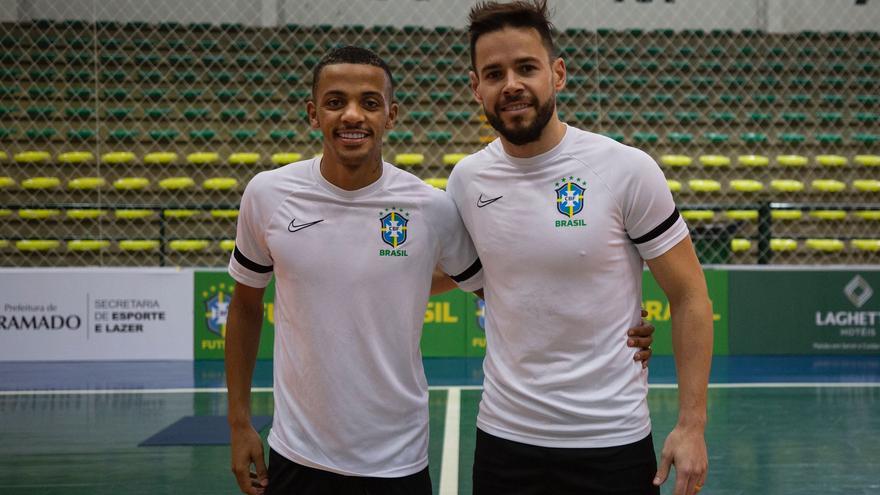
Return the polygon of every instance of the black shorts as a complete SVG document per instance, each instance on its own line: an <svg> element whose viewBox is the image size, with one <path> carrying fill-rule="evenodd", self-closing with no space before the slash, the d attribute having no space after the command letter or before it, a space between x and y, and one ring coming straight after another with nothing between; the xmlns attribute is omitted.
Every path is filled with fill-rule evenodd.
<svg viewBox="0 0 880 495"><path fill-rule="evenodd" d="M593 495L660 495L659 487L655 487L652 482L657 470L657 466L651 434L639 442L616 447L596 448L551 448L530 445L499 438L478 429L473 470L473 495L498 495L505 494L528 495L564 494Z"/></svg>
<svg viewBox="0 0 880 495"><path fill-rule="evenodd" d="M409 476L394 478L347 476L301 465L286 458L270 448L268 471L269 479L266 495L431 495L432 489L428 468Z"/></svg>

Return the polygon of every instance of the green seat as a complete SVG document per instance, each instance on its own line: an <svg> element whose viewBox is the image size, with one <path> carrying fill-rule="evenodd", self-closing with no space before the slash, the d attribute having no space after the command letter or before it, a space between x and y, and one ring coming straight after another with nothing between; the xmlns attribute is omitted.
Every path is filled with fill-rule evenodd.
<svg viewBox="0 0 880 495"><path fill-rule="evenodd" d="M93 79L93 72L88 70L69 70L65 72L63 77L66 82L74 83L77 82L91 82Z"/></svg>
<svg viewBox="0 0 880 495"><path fill-rule="evenodd" d="M806 141L806 137L802 133L788 132L786 133L781 133L778 137L780 142L787 145L792 145L804 143Z"/></svg>
<svg viewBox="0 0 880 495"><path fill-rule="evenodd" d="M258 120L263 121L279 122L283 120L285 115L285 111L281 109L277 108L272 108L270 109L260 109L258 112Z"/></svg>
<svg viewBox="0 0 880 495"><path fill-rule="evenodd" d="M788 84L790 88L808 89L813 87L814 83L813 79L806 77L795 76L790 78Z"/></svg>
<svg viewBox="0 0 880 495"><path fill-rule="evenodd" d="M127 72L122 70L114 70L112 71L103 71L99 72L99 81L104 82L110 82L121 83L126 81L128 77Z"/></svg>
<svg viewBox="0 0 880 495"><path fill-rule="evenodd" d="M715 132L707 132L703 134L704 139L713 144L723 144L729 142L729 135L725 133Z"/></svg>
<svg viewBox="0 0 880 495"><path fill-rule="evenodd" d="M643 120L648 123L656 124L665 122L667 118L667 114L665 112L653 111L645 111L640 114Z"/></svg>
<svg viewBox="0 0 880 495"><path fill-rule="evenodd" d="M19 63L22 59L23 55L19 52L15 51L2 51L0 54L0 63L6 63L10 64Z"/></svg>
<svg viewBox="0 0 880 495"><path fill-rule="evenodd" d="M54 63L56 59L57 61L58 55L55 51L31 51L29 55L31 62L38 64L49 64Z"/></svg>
<svg viewBox="0 0 880 495"><path fill-rule="evenodd" d="M299 82L301 78L297 73L291 72L287 72L285 73L280 73L278 77L279 77L280 82L287 84L295 84Z"/></svg>
<svg viewBox="0 0 880 495"><path fill-rule="evenodd" d="M148 135L152 141L162 143L172 142L176 140L180 134L177 130L171 129L157 129L149 131Z"/></svg>
<svg viewBox="0 0 880 495"><path fill-rule="evenodd" d="M820 144L829 145L835 145L843 143L843 139L841 134L837 133L817 133L815 136L816 141Z"/></svg>
<svg viewBox="0 0 880 495"><path fill-rule="evenodd" d="M428 140L435 143L442 144L448 143L452 138L452 133L448 131L428 131L427 136Z"/></svg>
<svg viewBox="0 0 880 495"><path fill-rule="evenodd" d="M148 51L152 51L155 47L154 43L150 40L145 38L136 38L131 41L131 47L137 50Z"/></svg>
<svg viewBox="0 0 880 495"><path fill-rule="evenodd" d="M659 136L655 133L651 132L639 131L640 132L635 132L632 136L635 143L640 144L656 144L659 140Z"/></svg>
<svg viewBox="0 0 880 495"><path fill-rule="evenodd" d="M468 111L447 111L445 114L447 121L451 123L461 123L470 121L472 116L472 112Z"/></svg>
<svg viewBox="0 0 880 495"><path fill-rule="evenodd" d="M247 113L245 109L241 108L225 108L219 113L220 120L225 122L232 121L243 121L247 120Z"/></svg>
<svg viewBox="0 0 880 495"><path fill-rule="evenodd" d="M878 83L877 79L873 77L859 77L855 81L856 85L864 89L873 89Z"/></svg>
<svg viewBox="0 0 880 495"><path fill-rule="evenodd" d="M306 68L310 69L314 67L319 62L319 58L314 56L307 56L302 59L303 64Z"/></svg>
<svg viewBox="0 0 880 495"><path fill-rule="evenodd" d="M145 117L151 120L160 120L165 119L171 116L172 110L171 108L163 107L151 107L144 110Z"/></svg>
<svg viewBox="0 0 880 495"><path fill-rule="evenodd" d="M743 103L744 99L743 95L735 94L723 93L719 95L719 101L724 104L730 106L739 106Z"/></svg>
<svg viewBox="0 0 880 495"><path fill-rule="evenodd" d="M124 88L111 88L103 91L102 95L102 99L121 102L127 100L129 96L129 91Z"/></svg>
<svg viewBox="0 0 880 495"><path fill-rule="evenodd" d="M393 130L388 133L388 138L389 142L394 143L404 143L413 142L414 136L412 131Z"/></svg>
<svg viewBox="0 0 880 495"><path fill-rule="evenodd" d="M750 61L736 61L731 64L731 68L737 71L742 72L751 73L754 69L754 64Z"/></svg>
<svg viewBox="0 0 880 495"><path fill-rule="evenodd" d="M37 120L41 120L50 119L54 116L55 112L55 107L44 107L34 106L32 107L28 107L25 112L30 119Z"/></svg>
<svg viewBox="0 0 880 495"><path fill-rule="evenodd" d="M657 81L664 87L670 89L679 88L677 87L681 86L682 80L679 76L661 76Z"/></svg>
<svg viewBox="0 0 880 495"><path fill-rule="evenodd" d="M33 69L28 71L28 76L31 81L38 82L54 82L58 78L58 74L56 70L52 69ZM0 78L4 77L0 73Z"/></svg>
<svg viewBox="0 0 880 495"><path fill-rule="evenodd" d="M143 67L144 66L156 66L160 64L162 60L161 56L155 54L149 53L151 54L138 54L134 56L134 61L135 65Z"/></svg>
<svg viewBox="0 0 880 495"><path fill-rule="evenodd" d="M179 93L180 98L185 101L189 102L193 102L199 100L204 93L204 89L198 89L192 88L194 89L187 89Z"/></svg>
<svg viewBox="0 0 880 495"><path fill-rule="evenodd" d="M184 71L172 71L171 78L172 82L179 83L184 83L191 84L196 82L198 78L195 72L188 70Z"/></svg>
<svg viewBox="0 0 880 495"><path fill-rule="evenodd" d="M449 103L453 97L453 93L448 91L432 91L429 95L430 100L435 103Z"/></svg>
<svg viewBox="0 0 880 495"><path fill-rule="evenodd" d="M409 119L415 122L423 123L427 123L433 121L434 117L434 113L431 111L411 111L408 115Z"/></svg>
<svg viewBox="0 0 880 495"><path fill-rule="evenodd" d="M821 101L823 105L838 108L844 106L845 102L845 98L841 95L837 94L823 94L821 97Z"/></svg>
<svg viewBox="0 0 880 495"><path fill-rule="evenodd" d="M230 88L228 89L224 89L216 92L215 95L216 99L222 102L226 103L236 99L240 92L240 90L236 88Z"/></svg>
<svg viewBox="0 0 880 495"><path fill-rule="evenodd" d="M120 121L121 120L125 120L130 117L134 110L133 108L125 107L120 107L118 108L108 108L105 115L107 119Z"/></svg>
<svg viewBox="0 0 880 495"><path fill-rule="evenodd" d="M599 87L605 88L612 87L616 85L618 80L617 76L609 75L600 75L596 81Z"/></svg>
<svg viewBox="0 0 880 495"><path fill-rule="evenodd" d="M454 60L449 58L439 58L434 61L434 65L437 69L442 71L448 69L454 64Z"/></svg>
<svg viewBox="0 0 880 495"><path fill-rule="evenodd" d="M843 118L842 113L838 112L830 112L822 111L816 113L816 116L819 120L821 124L826 125L837 125L843 123Z"/></svg>
<svg viewBox="0 0 880 495"><path fill-rule="evenodd" d="M248 142L253 141L256 137L258 133L256 130L248 129L237 129L230 132L230 134L233 140L239 142Z"/></svg>
<svg viewBox="0 0 880 495"><path fill-rule="evenodd" d="M629 86L633 88L641 88L647 85L648 81L648 78L643 76L628 76L623 79Z"/></svg>
<svg viewBox="0 0 880 495"><path fill-rule="evenodd" d="M577 63L577 67L584 71L591 71L595 69L595 64L594 60L590 59L584 59Z"/></svg>
<svg viewBox="0 0 880 495"><path fill-rule="evenodd" d="M807 94L792 94L787 97L788 100L791 106L804 106L809 105L812 101L812 96Z"/></svg>
<svg viewBox="0 0 880 495"><path fill-rule="evenodd" d="M698 93L691 93L686 95L685 96L685 101L692 105L696 106L700 106L708 104L709 100L709 96L704 94Z"/></svg>
<svg viewBox="0 0 880 495"><path fill-rule="evenodd" d="M607 132L602 134L605 135L605 136L621 143L625 143L625 136L623 133L615 132Z"/></svg>
<svg viewBox="0 0 880 495"><path fill-rule="evenodd" d="M429 55L435 53L438 49L438 45L434 43L423 42L419 45L418 49L422 54Z"/></svg>
<svg viewBox="0 0 880 495"><path fill-rule="evenodd" d="M213 82L218 83L227 84L233 80L233 76L230 72L224 71L212 71L207 74L209 79Z"/></svg>
<svg viewBox="0 0 880 495"><path fill-rule="evenodd" d="M254 47L252 43L247 39L241 38L234 41L231 45L232 51L241 52L245 52L254 51Z"/></svg>
<svg viewBox="0 0 880 495"><path fill-rule="evenodd" d="M163 80L164 76L163 72L159 71L139 71L137 77L140 82L157 83L161 82Z"/></svg>
<svg viewBox="0 0 880 495"><path fill-rule="evenodd" d="M695 49L690 46L682 46L676 51L679 56L686 57L692 57L695 53ZM712 47L721 50L717 55L712 56L718 56L723 54L723 50L719 47Z"/></svg>
<svg viewBox="0 0 880 495"><path fill-rule="evenodd" d="M692 68L690 62L686 60L674 60L669 63L669 68L676 72L681 72L683 73L690 72Z"/></svg>
<svg viewBox="0 0 880 495"><path fill-rule="evenodd" d="M152 89L147 89L142 91L142 98L151 101L160 101L166 98L166 90L159 88L154 88Z"/></svg>
<svg viewBox="0 0 880 495"><path fill-rule="evenodd" d="M580 122L591 123L597 122L600 114L596 111L576 111L574 114L576 120Z"/></svg>
<svg viewBox="0 0 880 495"><path fill-rule="evenodd" d="M204 120L209 119L211 114L211 110L207 108L199 108L189 107L191 108L186 108L183 112L184 119L190 121L200 120Z"/></svg>
<svg viewBox="0 0 880 495"><path fill-rule="evenodd" d="M723 80L724 84L729 88L740 88L746 86L748 82L747 78L740 76L725 76Z"/></svg>
<svg viewBox="0 0 880 495"><path fill-rule="evenodd" d="M242 74L242 79L247 83L258 84L262 84L267 80L267 76L265 72L261 71L247 71Z"/></svg>
<svg viewBox="0 0 880 495"><path fill-rule="evenodd" d="M212 129L202 129L198 130L193 130L189 132L189 137L191 141L196 142L210 142L216 137L217 133Z"/></svg>
<svg viewBox="0 0 880 495"><path fill-rule="evenodd" d="M628 105L633 105L633 106L641 104L641 95L637 93L624 93L620 95L619 100L622 103Z"/></svg>
<svg viewBox="0 0 880 495"><path fill-rule="evenodd" d="M758 144L767 143L768 139L766 134L758 132L746 132L740 134L740 139L744 142L748 144Z"/></svg>
<svg viewBox="0 0 880 495"><path fill-rule="evenodd" d="M54 87L50 86L31 86L27 92L28 96L32 99L52 99L56 95L57 91Z"/></svg>
<svg viewBox="0 0 880 495"><path fill-rule="evenodd" d="M292 130L272 130L269 134L269 139L274 142L291 142L295 140L297 136L296 132Z"/></svg>
<svg viewBox="0 0 880 495"><path fill-rule="evenodd" d="M765 88L781 88L782 84L780 79L775 76L758 76L756 80L758 87Z"/></svg>
<svg viewBox="0 0 880 495"><path fill-rule="evenodd" d="M446 76L446 80L450 85L458 87L464 87L469 86L470 83L469 76L465 74L452 74Z"/></svg>
<svg viewBox="0 0 880 495"><path fill-rule="evenodd" d="M713 123L717 124L721 124L728 125L736 121L736 116L733 112L723 111L718 112L712 112L709 114L709 118Z"/></svg>
<svg viewBox="0 0 880 495"><path fill-rule="evenodd" d="M876 134L868 133L857 133L852 136L852 141L856 144L874 146L880 142L880 135Z"/></svg>
<svg viewBox="0 0 880 495"><path fill-rule="evenodd" d="M674 96L670 94L664 93L654 93L651 98L652 103L665 106L674 104L675 100Z"/></svg>
<svg viewBox="0 0 880 495"><path fill-rule="evenodd" d="M787 124L795 124L793 125L803 124L808 121L808 117L806 113L800 112L783 112L781 115L781 120Z"/></svg>
<svg viewBox="0 0 880 495"><path fill-rule="evenodd" d="M608 119L617 124L621 124L630 123L633 118L633 112L627 111L612 111L608 113Z"/></svg>
<svg viewBox="0 0 880 495"><path fill-rule="evenodd" d="M710 76L694 76L689 79L691 83L694 87L701 88L709 88L715 85L715 78Z"/></svg>
<svg viewBox="0 0 880 495"><path fill-rule="evenodd" d="M757 123L764 123L769 122L773 120L773 114L765 112L751 112L747 115L750 122Z"/></svg>
<svg viewBox="0 0 880 495"><path fill-rule="evenodd" d="M880 102L880 97L873 95L857 95L856 100L861 106L870 107L872 108L878 105L878 102Z"/></svg>
<svg viewBox="0 0 880 495"><path fill-rule="evenodd" d="M108 135L108 140L115 142L131 142L135 141L138 137L140 133L138 130L132 129L118 129L111 131Z"/></svg>
<svg viewBox="0 0 880 495"><path fill-rule="evenodd" d="M253 92L251 99L256 103L261 103L272 100L275 93L275 89L261 89Z"/></svg>
<svg viewBox="0 0 880 495"><path fill-rule="evenodd" d="M294 59L290 56L274 55L269 60L269 65L272 67L277 69L292 65L294 63Z"/></svg>
<svg viewBox="0 0 880 495"><path fill-rule="evenodd" d="M693 136L691 133L679 132L671 132L667 134L667 140L675 144L679 144L683 145L691 143L693 140Z"/></svg>
<svg viewBox="0 0 880 495"><path fill-rule="evenodd" d="M674 114L676 120L681 124L689 124L694 123L700 120L700 113L692 111L679 111Z"/></svg>
<svg viewBox="0 0 880 495"><path fill-rule="evenodd" d="M402 42L390 42L387 46L388 51L392 53L396 53L407 52L410 47L408 43Z"/></svg>
<svg viewBox="0 0 880 495"><path fill-rule="evenodd" d="M651 60L642 60L638 62L638 66L641 71L646 72L655 73L660 69L660 65L658 62Z"/></svg>
<svg viewBox="0 0 880 495"><path fill-rule="evenodd" d="M821 80L821 87L830 87L836 89L843 89L846 85L846 79L839 77L826 77Z"/></svg>
<svg viewBox="0 0 880 495"><path fill-rule="evenodd" d="M9 140L17 133L17 129L0 127L0 141L5 141Z"/></svg>
<svg viewBox="0 0 880 495"><path fill-rule="evenodd" d="M67 131L66 135L68 140L74 142L84 142L92 139L97 135L93 129L73 129Z"/></svg>
<svg viewBox="0 0 880 495"><path fill-rule="evenodd" d="M606 104L610 102L610 95L606 93L594 92L595 93L590 93L589 98L590 101L597 104Z"/></svg>
<svg viewBox="0 0 880 495"><path fill-rule="evenodd" d="M311 91L307 89L299 89L288 92L288 100L292 102L300 102L308 100L311 96Z"/></svg>
<svg viewBox="0 0 880 495"><path fill-rule="evenodd" d="M315 142L322 142L323 140L323 135L321 131L319 130L313 130L309 131L308 136L309 140Z"/></svg>
<svg viewBox="0 0 880 495"><path fill-rule="evenodd" d="M0 105L0 119L11 118L15 117L19 113L19 109L13 106Z"/></svg>
<svg viewBox="0 0 880 495"><path fill-rule="evenodd" d="M438 79L438 74L417 74L414 78L415 82L420 85L434 85Z"/></svg>
<svg viewBox="0 0 880 495"><path fill-rule="evenodd" d="M192 55L184 54L173 54L168 57L168 63L174 66L193 67L195 60Z"/></svg>

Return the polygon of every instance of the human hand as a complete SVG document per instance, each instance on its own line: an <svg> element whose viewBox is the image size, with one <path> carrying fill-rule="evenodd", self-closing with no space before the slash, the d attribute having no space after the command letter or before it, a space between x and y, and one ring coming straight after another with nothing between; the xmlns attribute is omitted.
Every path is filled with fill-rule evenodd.
<svg viewBox="0 0 880 495"><path fill-rule="evenodd" d="M244 427L231 427L231 469L242 492L249 495L263 495L268 484L268 473L265 463L262 439L252 426L248 425ZM253 464L255 472L250 470Z"/></svg>
<svg viewBox="0 0 880 495"><path fill-rule="evenodd" d="M651 346L653 342L653 333L656 331L654 326L642 320L640 326L629 329L627 333L628 337L627 342L627 346L641 349L634 355L634 360L641 363L643 369L647 367L652 354ZM647 312L643 309L641 312L642 319L647 316Z"/></svg>
<svg viewBox="0 0 880 495"><path fill-rule="evenodd" d="M707 450L704 438L703 428L697 427L684 427L679 425L674 428L665 441L658 470L653 482L655 486L660 486L666 481L671 466L675 466L676 474L673 495L696 495L702 488L706 479L708 464Z"/></svg>

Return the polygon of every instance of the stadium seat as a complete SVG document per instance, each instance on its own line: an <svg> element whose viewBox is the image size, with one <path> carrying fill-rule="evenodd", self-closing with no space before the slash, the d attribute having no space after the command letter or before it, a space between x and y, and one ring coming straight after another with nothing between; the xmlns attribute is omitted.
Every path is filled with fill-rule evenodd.
<svg viewBox="0 0 880 495"><path fill-rule="evenodd" d="M193 252L204 251L209 247L210 241L205 240L181 239L173 240L168 243L168 247L173 251L182 252Z"/></svg>
<svg viewBox="0 0 880 495"><path fill-rule="evenodd" d="M153 129L148 132L148 135L151 141L158 143L167 143L174 142L180 134L177 130L173 129Z"/></svg>
<svg viewBox="0 0 880 495"><path fill-rule="evenodd" d="M775 179L771 181L771 189L781 192L800 192L804 190L804 186L803 182L797 180L787 179Z"/></svg>
<svg viewBox="0 0 880 495"><path fill-rule="evenodd" d="M61 214L61 210L57 209L21 209L18 211L18 215L21 219L30 220L44 220L56 217Z"/></svg>
<svg viewBox="0 0 880 495"><path fill-rule="evenodd" d="M156 212L154 210L146 209L116 209L114 213L115 218L122 220L144 220L154 216Z"/></svg>
<svg viewBox="0 0 880 495"><path fill-rule="evenodd" d="M701 155L699 158L700 163L704 166L711 167L725 167L730 165L731 161L729 157L721 155Z"/></svg>
<svg viewBox="0 0 880 495"><path fill-rule="evenodd" d="M751 250L752 244L750 240L741 238L735 238L731 240L731 250L735 253L739 253L746 252Z"/></svg>
<svg viewBox="0 0 880 495"><path fill-rule="evenodd" d="M798 245L797 241L793 239L781 238L773 238L770 242L770 247L771 251L778 252L789 252L797 250Z"/></svg>
<svg viewBox="0 0 880 495"><path fill-rule="evenodd" d="M753 222L758 220L759 216L759 212L756 210L725 210L725 216L731 220L738 221L746 221Z"/></svg>
<svg viewBox="0 0 880 495"><path fill-rule="evenodd" d="M144 115L147 119L154 120L160 120L168 118L172 116L173 110L172 108L164 107L153 107L144 109Z"/></svg>
<svg viewBox="0 0 880 495"><path fill-rule="evenodd" d="M270 160L274 165L280 166L296 162L302 160L302 154L298 153L288 152L280 152L272 155Z"/></svg>
<svg viewBox="0 0 880 495"><path fill-rule="evenodd" d="M427 139L432 142L439 144L445 144L452 140L452 133L449 131L427 131Z"/></svg>
<svg viewBox="0 0 880 495"><path fill-rule="evenodd" d="M263 121L279 122L283 120L285 115L285 111L281 109L275 108L270 109L262 109L258 111L258 120Z"/></svg>
<svg viewBox="0 0 880 495"><path fill-rule="evenodd" d="M260 154L256 153L249 153L240 152L236 153L233 153L228 156L227 161L229 164L236 165L252 165L258 163L260 159Z"/></svg>
<svg viewBox="0 0 880 495"><path fill-rule="evenodd" d="M682 190L682 185L680 181L669 179L667 179L667 184L671 192L675 193L683 191Z"/></svg>
<svg viewBox="0 0 880 495"><path fill-rule="evenodd" d="M684 210L680 213L684 219L688 221L711 221L714 219L715 215L714 211L710 210Z"/></svg>
<svg viewBox="0 0 880 495"><path fill-rule="evenodd" d="M880 180L872 179L857 179L852 182L853 187L858 191L863 192L880 192Z"/></svg>
<svg viewBox="0 0 880 495"><path fill-rule="evenodd" d="M113 185L116 190L123 191L143 190L150 185L149 179L142 177L123 177L114 181Z"/></svg>
<svg viewBox="0 0 880 495"><path fill-rule="evenodd" d="M56 129L52 128L37 128L33 129L29 129L25 132L25 136L32 141L49 141L53 139L57 133Z"/></svg>
<svg viewBox="0 0 880 495"><path fill-rule="evenodd" d="M778 164L784 166L803 166L807 164L809 160L805 157L800 155L779 155L775 158Z"/></svg>
<svg viewBox="0 0 880 495"><path fill-rule="evenodd" d="M760 181L748 179L738 179L730 181L729 185L731 189L739 192L748 193L758 192L764 190L764 185Z"/></svg>
<svg viewBox="0 0 880 495"><path fill-rule="evenodd" d="M67 209L66 214L67 218L75 220L92 220L100 218L106 215L108 211L101 209Z"/></svg>
<svg viewBox="0 0 880 495"><path fill-rule="evenodd" d="M423 180L428 184L436 188L445 190L448 182L448 178L427 178Z"/></svg>
<svg viewBox="0 0 880 495"><path fill-rule="evenodd" d="M880 166L880 155L856 155L853 160L858 164L864 166Z"/></svg>
<svg viewBox="0 0 880 495"><path fill-rule="evenodd" d="M205 129L201 129L193 130L189 132L189 137L191 141L195 142L204 143L212 141L216 136L217 134L215 130L209 128Z"/></svg>
<svg viewBox="0 0 880 495"><path fill-rule="evenodd" d="M279 143L290 142L296 139L297 133L291 130L280 130L276 129L269 132L269 139L274 142Z"/></svg>
<svg viewBox="0 0 880 495"><path fill-rule="evenodd" d="M805 244L809 249L822 252L829 253L839 252L843 250L844 246L843 241L836 239L820 239L812 238L806 240Z"/></svg>
<svg viewBox="0 0 880 495"><path fill-rule="evenodd" d="M62 182L56 177L39 176L41 177L33 177L23 180L21 183L22 188L28 190L45 190L58 188Z"/></svg>
<svg viewBox="0 0 880 495"><path fill-rule="evenodd" d="M13 187L17 184L15 180L12 178L8 176L0 176L0 189L12 188Z"/></svg>
<svg viewBox="0 0 880 495"><path fill-rule="evenodd" d="M46 251L51 251L57 249L60 245L60 241L46 239L42 240L28 239L15 241L16 248L21 251L27 252Z"/></svg>
<svg viewBox="0 0 880 495"><path fill-rule="evenodd" d="M223 251L230 252L234 250L235 246L235 241L232 239L227 239L223 240L221 240L218 244L219 248Z"/></svg>
<svg viewBox="0 0 880 495"><path fill-rule="evenodd" d="M43 151L25 151L14 154L14 161L17 163L29 164L44 163L51 159L50 153Z"/></svg>
<svg viewBox="0 0 880 495"><path fill-rule="evenodd" d="M232 139L233 140L240 143L253 141L257 135L257 131L252 129L236 129L229 132Z"/></svg>
<svg viewBox="0 0 880 495"><path fill-rule="evenodd" d="M101 162L107 164L112 164L117 165L122 164L126 164L134 162L136 157L133 152L109 152L101 155Z"/></svg>
<svg viewBox="0 0 880 495"><path fill-rule="evenodd" d="M247 120L247 111L243 108L224 108L219 115L220 120L226 122L235 121L239 121L239 122Z"/></svg>
<svg viewBox="0 0 880 495"><path fill-rule="evenodd" d="M725 133L715 132L707 132L703 134L705 140L713 144L723 144L729 142L729 135Z"/></svg>
<svg viewBox="0 0 880 495"><path fill-rule="evenodd" d="M412 142L414 138L414 135L412 131L407 131L393 130L388 133L388 138L389 142L394 143Z"/></svg>
<svg viewBox="0 0 880 495"><path fill-rule="evenodd" d="M67 241L67 248L69 251L84 252L98 251L106 249L110 247L110 241L106 240L96 240L79 239Z"/></svg>
<svg viewBox="0 0 880 495"><path fill-rule="evenodd" d="M741 155L736 159L740 165L754 167L765 166L769 164L769 160L766 156L758 155Z"/></svg>
<svg viewBox="0 0 880 495"><path fill-rule="evenodd" d="M677 167L686 166L690 165L693 161L691 157L686 155L664 155L660 157L660 161L662 165L672 167Z"/></svg>
<svg viewBox="0 0 880 495"><path fill-rule="evenodd" d="M189 177L169 177L159 181L158 185L161 189L171 191L182 190L191 188L195 185L195 181Z"/></svg>
<svg viewBox="0 0 880 495"><path fill-rule="evenodd" d="M840 221L845 220L847 215L846 211L842 210L814 210L809 212L809 217L819 220L828 221Z"/></svg>
<svg viewBox="0 0 880 495"><path fill-rule="evenodd" d="M852 239L850 242L852 248L861 251L876 252L880 251L880 239Z"/></svg>
<svg viewBox="0 0 880 495"><path fill-rule="evenodd" d="M167 219L189 219L193 218L197 216L201 213L200 210L190 209L166 209L162 211L162 216Z"/></svg>
<svg viewBox="0 0 880 495"><path fill-rule="evenodd" d="M214 152L198 152L187 155L186 159L187 163L194 165L206 165L215 163L219 161L219 154Z"/></svg>
<svg viewBox="0 0 880 495"><path fill-rule="evenodd" d="M817 155L815 158L816 162L820 165L828 167L832 167L843 166L848 164L848 160L846 157L838 155Z"/></svg>
<svg viewBox="0 0 880 495"><path fill-rule="evenodd" d="M203 189L213 191L226 191L234 189L238 186L238 182L235 178L227 177L215 177L204 180L202 184Z"/></svg>
<svg viewBox="0 0 880 495"><path fill-rule="evenodd" d="M80 177L78 178L70 179L67 184L67 188L71 190L94 190L102 188L106 185L106 179L99 177Z"/></svg>
<svg viewBox="0 0 880 495"><path fill-rule="evenodd" d="M763 133L757 132L746 132L740 134L740 138L744 143L749 144L765 144L768 140L767 135Z"/></svg>
<svg viewBox="0 0 880 495"><path fill-rule="evenodd" d="M817 112L816 116L821 124L826 125L840 125L843 121L843 117L842 113L838 112L824 112Z"/></svg>
<svg viewBox="0 0 880 495"><path fill-rule="evenodd" d="M811 186L813 190L821 192L830 193L835 193L840 192L846 189L846 184L842 182L837 180L823 179L816 179L811 182Z"/></svg>
<svg viewBox="0 0 880 495"><path fill-rule="evenodd" d="M399 166L414 166L421 165L424 161L424 155L420 153L400 153L395 156L394 163Z"/></svg>
<svg viewBox="0 0 880 495"><path fill-rule="evenodd" d="M793 132L787 132L778 134L778 138L780 142L786 145L798 145L804 143L806 140L806 136L801 133Z"/></svg>
<svg viewBox="0 0 880 495"><path fill-rule="evenodd" d="M119 248L123 251L132 252L153 251L158 250L160 244L158 240L134 239L128 239L126 240L120 240L118 243Z"/></svg>
<svg viewBox="0 0 880 495"><path fill-rule="evenodd" d="M453 166L457 164L460 160L464 158L469 155L462 153L448 153L443 155L442 159L444 166Z"/></svg>

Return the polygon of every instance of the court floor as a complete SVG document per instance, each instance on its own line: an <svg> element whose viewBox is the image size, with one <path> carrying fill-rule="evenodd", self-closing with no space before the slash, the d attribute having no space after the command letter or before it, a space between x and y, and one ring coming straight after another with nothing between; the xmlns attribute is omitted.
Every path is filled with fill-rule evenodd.
<svg viewBox="0 0 880 495"><path fill-rule="evenodd" d="M0 494L161 494L165 493L220 494L239 493L229 470L228 446L166 447L138 447L142 441L186 415L225 415L222 362L60 363L18 363L0 362ZM715 357L709 397L709 424L707 430L711 472L702 494L880 494L880 356L856 357ZM469 494L472 454L481 375L479 360L428 359L425 366L429 377L431 425L430 460L432 480L436 494ZM652 360L649 399L657 451L676 420L677 402L672 359L657 356ZM272 414L271 363L260 362L254 377L253 414ZM554 494L552 482L548 482L546 494ZM671 493L671 480L662 493Z"/></svg>

